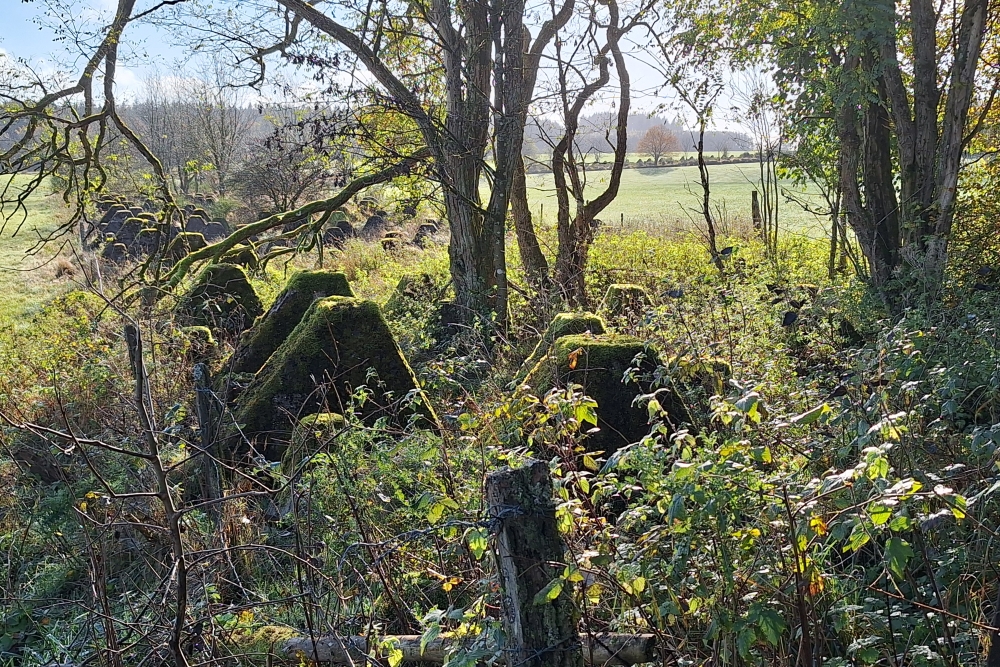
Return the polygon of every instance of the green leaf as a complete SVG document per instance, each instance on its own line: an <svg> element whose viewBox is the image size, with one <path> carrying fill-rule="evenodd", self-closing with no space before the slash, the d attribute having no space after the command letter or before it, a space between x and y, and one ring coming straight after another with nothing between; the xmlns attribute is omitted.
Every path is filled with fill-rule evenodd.
<svg viewBox="0 0 1000 667"><path fill-rule="evenodd" d="M402 650L398 647L398 640L391 643L387 648L387 658L390 667L397 667L402 663L404 655Z"/></svg>
<svg viewBox="0 0 1000 667"><path fill-rule="evenodd" d="M486 530L482 528L477 528L469 531L466 538L470 549L476 559L480 560L486 552L488 548L488 534Z"/></svg>
<svg viewBox="0 0 1000 667"><path fill-rule="evenodd" d="M575 419L581 426L586 423L589 423L595 426L597 425L597 414L596 410L593 406L586 403L581 403L575 406Z"/></svg>
<svg viewBox="0 0 1000 667"><path fill-rule="evenodd" d="M867 543L870 539L870 536L862 524L855 525L847 545L843 549L844 552L855 552Z"/></svg>
<svg viewBox="0 0 1000 667"><path fill-rule="evenodd" d="M684 480L693 475L695 471L695 464L691 463L687 463L680 461L675 461L672 466L675 479L679 482Z"/></svg>
<svg viewBox="0 0 1000 667"><path fill-rule="evenodd" d="M435 502L429 510L426 516L429 523L433 525L439 522L443 515L446 506L440 502Z"/></svg>
<svg viewBox="0 0 1000 667"><path fill-rule="evenodd" d="M564 584L564 580L560 577L556 577L540 591L534 597L533 604L537 606L547 604L555 600L561 594Z"/></svg>
<svg viewBox="0 0 1000 667"><path fill-rule="evenodd" d="M898 537L892 537L887 543L885 549L885 559L889 569L897 578L902 579L905 575L905 569L909 560L914 554L913 550L907 542Z"/></svg>
<svg viewBox="0 0 1000 667"><path fill-rule="evenodd" d="M887 477L889 470L889 461L883 456L878 456L871 461L868 465L866 472L868 478L874 480Z"/></svg>
<svg viewBox="0 0 1000 667"><path fill-rule="evenodd" d="M954 497L954 503L950 508L953 514L957 520L963 520L966 516L967 501L964 496L956 494Z"/></svg>
<svg viewBox="0 0 1000 667"><path fill-rule="evenodd" d="M422 656L427 645L434 641L441 633L441 627L439 623L435 622L435 623L430 624L421 636L420 641L420 652Z"/></svg>
<svg viewBox="0 0 1000 667"><path fill-rule="evenodd" d="M876 526L880 526L886 524L892 516L892 510L883 504L879 503L874 503L868 507L868 512L873 524Z"/></svg>
<svg viewBox="0 0 1000 667"><path fill-rule="evenodd" d="M667 519L668 523L672 523L676 520L682 520L686 518L686 510L684 500L684 496L681 494L675 494L672 501L668 512Z"/></svg>
<svg viewBox="0 0 1000 667"><path fill-rule="evenodd" d="M734 407L741 412L746 414L751 412L757 405L760 399L759 393L755 392L750 392L735 402Z"/></svg>
<svg viewBox="0 0 1000 667"><path fill-rule="evenodd" d="M913 525L913 521L908 517L900 515L895 517L889 524L890 530L894 532L904 532L911 529Z"/></svg>
<svg viewBox="0 0 1000 667"><path fill-rule="evenodd" d="M816 407L794 417L790 420L792 424L801 425L807 425L815 422L825 415L832 411L828 404L824 403Z"/></svg>
<svg viewBox="0 0 1000 667"><path fill-rule="evenodd" d="M784 621L780 615L772 609L762 608L759 613L758 626L766 639L772 646L776 646L780 642L781 636L785 630L786 626Z"/></svg>

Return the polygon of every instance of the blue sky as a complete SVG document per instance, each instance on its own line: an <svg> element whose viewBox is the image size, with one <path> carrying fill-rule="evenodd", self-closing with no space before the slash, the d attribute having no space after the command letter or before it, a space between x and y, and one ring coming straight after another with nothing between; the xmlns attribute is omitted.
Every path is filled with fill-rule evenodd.
<svg viewBox="0 0 1000 667"><path fill-rule="evenodd" d="M9 54L27 58L32 60L52 52L56 47L56 43L52 41L50 32L33 23L31 19L39 13L39 7L34 4L26 4L18 0L0 0L0 16L3 20L0 24L0 46Z"/></svg>
<svg viewBox="0 0 1000 667"><path fill-rule="evenodd" d="M10 55L28 60L35 68L44 72L58 69L71 72L74 79L78 75L80 63L72 61L79 56L68 49L69 45L55 40L55 35L51 29L39 25L39 18L44 22L44 16L49 0L0 0L0 48ZM142 75L155 66L160 72L180 74L180 66L176 64L179 55L151 26L135 25L126 33L125 43L136 47L122 49L117 80L119 97L127 97L140 92ZM636 60L632 60L633 109L640 114L655 107L663 99L649 94L659 78L649 67ZM77 25L90 25L95 28L106 25L118 0L62 0L75 8L70 21ZM724 119L716 116L716 127L728 125ZM675 112L671 109L665 115L673 117ZM51 54L58 54L54 61ZM147 2L139 2L141 8ZM597 104L598 109L606 104Z"/></svg>

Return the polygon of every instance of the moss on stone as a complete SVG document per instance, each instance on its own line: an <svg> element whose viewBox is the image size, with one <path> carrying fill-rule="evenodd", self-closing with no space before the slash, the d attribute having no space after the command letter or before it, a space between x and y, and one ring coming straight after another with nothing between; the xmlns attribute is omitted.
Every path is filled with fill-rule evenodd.
<svg viewBox="0 0 1000 667"><path fill-rule="evenodd" d="M205 362L215 357L218 352L218 345L210 329L205 326L183 327L180 331L183 337L185 355L194 363Z"/></svg>
<svg viewBox="0 0 1000 667"><path fill-rule="evenodd" d="M420 310L422 306L436 302L447 289L447 285L441 285L429 274L424 273L417 275L408 274L401 277L396 287L385 304L384 309L385 313L392 317L397 317Z"/></svg>
<svg viewBox="0 0 1000 667"><path fill-rule="evenodd" d="M238 244L222 255L221 260L227 263L240 266L249 271L256 271L259 265L259 258L253 246L244 244Z"/></svg>
<svg viewBox="0 0 1000 667"><path fill-rule="evenodd" d="M293 434L286 452L280 453L282 465L287 474L291 474L302 462L318 452L340 431L345 427L346 421L343 415L329 412L322 412L305 416L300 421ZM280 448L273 448L277 456Z"/></svg>
<svg viewBox="0 0 1000 667"><path fill-rule="evenodd" d="M229 365L233 372L256 373L272 354L290 334L316 299L331 296L355 296L344 273L326 270L299 272L293 275L268 311L245 336Z"/></svg>
<svg viewBox="0 0 1000 667"><path fill-rule="evenodd" d="M554 342L552 356L554 360L557 383L561 387L571 383L581 385L585 394L597 401L598 432L587 437L583 444L590 452L600 451L608 455L625 445L639 440L649 432L648 414L645 408L633 405L636 396L649 392L649 387L633 379L624 382L625 375L638 355L643 355L639 367L640 375L653 372L659 361L658 353L642 341L629 336L580 334L561 337Z"/></svg>
<svg viewBox="0 0 1000 667"><path fill-rule="evenodd" d="M183 324L191 326L206 326L215 330L221 329L236 333L248 328L263 310L260 300L241 267L228 264L216 264L208 267L197 277L194 284L188 292L181 297L176 309L176 314Z"/></svg>
<svg viewBox="0 0 1000 667"><path fill-rule="evenodd" d="M342 296L332 296L314 302L291 333L267 360L250 385L237 399L234 414L237 423L242 424L244 435L262 444L269 439L286 439L295 418L319 412L342 412L352 407L352 396L362 385L368 388L367 400L353 407L368 424L383 416L397 424L407 421L416 409L425 425L437 428L437 419L421 392L419 404L400 405L412 392L419 392L417 381L391 334L376 303Z"/></svg>
<svg viewBox="0 0 1000 667"><path fill-rule="evenodd" d="M610 285L603 298L600 310L610 318L626 317L642 312L652 303L645 288L640 285L623 283Z"/></svg>
<svg viewBox="0 0 1000 667"><path fill-rule="evenodd" d="M178 232L171 241L167 247L165 253L166 258L173 261L178 261L191 252L193 252L204 248L208 245L203 234L194 232Z"/></svg>
<svg viewBox="0 0 1000 667"><path fill-rule="evenodd" d="M582 334L589 332L596 335L602 334L606 331L603 319L593 313L585 312L566 312L557 314L551 321L531 354L522 364L514 379L515 384L522 382L535 367L550 353L553 343L558 339L567 335Z"/></svg>

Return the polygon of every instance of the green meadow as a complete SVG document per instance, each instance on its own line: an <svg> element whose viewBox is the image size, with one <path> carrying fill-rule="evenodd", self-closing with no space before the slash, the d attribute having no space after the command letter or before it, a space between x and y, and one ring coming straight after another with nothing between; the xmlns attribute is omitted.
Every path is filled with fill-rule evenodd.
<svg viewBox="0 0 1000 667"><path fill-rule="evenodd" d="M691 229L693 225L701 226L700 202L702 194L697 166L663 166L655 168L627 169L623 174L618 196L599 217L608 225L624 223L626 228L657 228L663 231ZM751 218L751 192L758 179L757 164L736 164L714 165L709 166L712 208L722 228L736 229L747 225ZM805 211L799 204L792 202L783 194L779 202L778 226L787 231L814 237L824 236L829 221ZM528 176L529 199L533 214L542 218L544 224L554 223L557 203L550 174L535 174ZM789 181L782 181L782 192L806 200L814 207L821 208L821 200L815 189L798 187ZM587 195L595 196L606 186L610 171L595 171L588 174Z"/></svg>
<svg viewBox="0 0 1000 667"><path fill-rule="evenodd" d="M68 209L60 196L43 188L27 198L27 212L9 207L0 212L0 296L0 327L21 327L26 325L34 313L53 296L68 288L69 281L56 275L61 265L65 268L66 262L54 259L61 244L57 241L39 250L38 241L50 235L66 217Z"/></svg>

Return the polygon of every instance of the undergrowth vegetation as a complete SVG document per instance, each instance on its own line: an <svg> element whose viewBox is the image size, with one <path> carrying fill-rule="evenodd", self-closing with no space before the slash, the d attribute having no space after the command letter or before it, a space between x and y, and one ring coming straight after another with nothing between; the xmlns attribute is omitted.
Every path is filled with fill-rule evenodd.
<svg viewBox="0 0 1000 667"><path fill-rule="evenodd" d="M445 636L454 639L449 666L493 661L499 602L482 487L487 472L532 457L548 461L556 482L557 516L572 562L547 591L572 595L587 631L654 632L666 664L798 664L965 665L983 660L996 619L997 445L1000 441L1000 362L996 295L956 280L939 306L914 309L891 321L855 279L827 279L825 246L816 240L788 238L771 257L756 241L733 237L723 273L708 261L700 238L636 231L596 236L586 279L594 309L610 284L634 283L649 290L651 307L606 318L610 330L642 339L657 362L638 404L648 413L648 437L610 453L587 448L599 407L576 387L511 386L511 379L560 305L517 291L510 330L449 329L438 304L449 296L446 248L389 250L357 242L323 256L322 265L345 271L357 296L382 303L389 326L445 425L441 432L362 422L363 388L343 421L298 426L281 461L261 461L223 475L226 503L205 502L206 467L200 453L193 365L200 360L219 373L238 339L221 337L207 344L170 319L170 298L153 303L128 289L120 300L78 290L52 300L24 327L0 335L0 479L0 550L3 567L0 663L160 665L180 585L185 587L184 648L192 664L266 664L280 639L304 634ZM161 467L141 456L144 435L123 328L131 322L143 333ZM170 519L154 490L160 469L179 512L186 581L170 566ZM321 262L314 254L251 276L267 308L293 270ZM681 424L665 407L667 391L682 398L691 420ZM416 286L401 298L394 290L409 277Z"/></svg>

